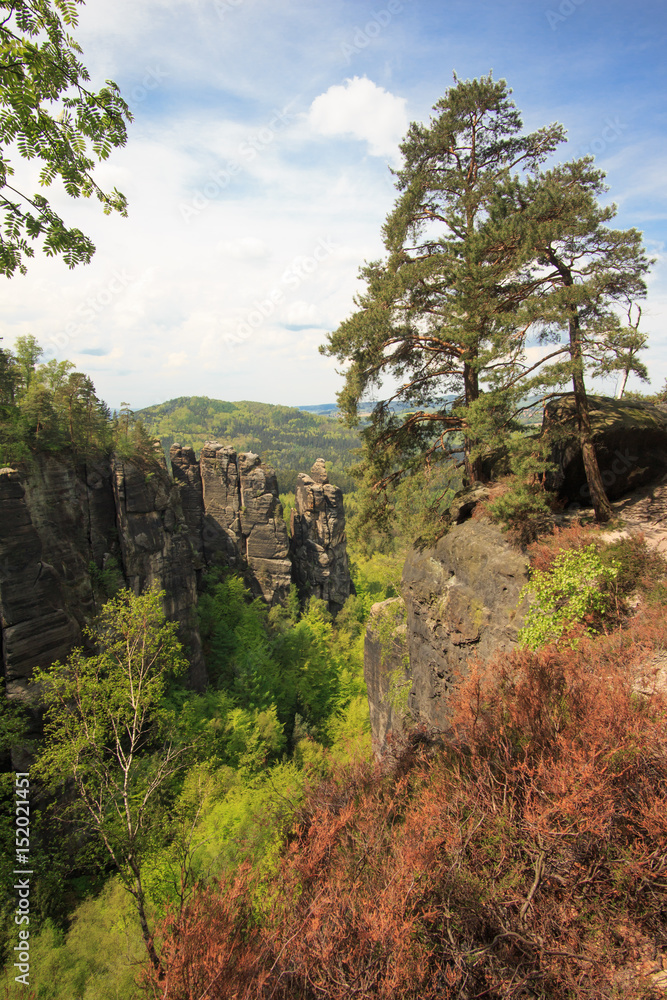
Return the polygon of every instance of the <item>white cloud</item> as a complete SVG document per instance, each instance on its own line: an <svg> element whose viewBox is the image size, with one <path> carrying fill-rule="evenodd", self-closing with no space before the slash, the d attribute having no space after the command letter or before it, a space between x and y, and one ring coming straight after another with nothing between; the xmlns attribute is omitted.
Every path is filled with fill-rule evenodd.
<svg viewBox="0 0 667 1000"><path fill-rule="evenodd" d="M326 136L349 135L368 143L369 151L374 156L396 159L398 155L398 145L407 129L406 99L395 96L365 77L354 76L342 85L334 85L312 102L308 116L309 123L315 132Z"/></svg>
<svg viewBox="0 0 667 1000"><path fill-rule="evenodd" d="M287 311L287 323L297 325L314 325L320 322L320 312L316 305L312 303L308 303L302 300L297 300L290 305Z"/></svg>
<svg viewBox="0 0 667 1000"><path fill-rule="evenodd" d="M181 352L172 352L167 355L166 367L171 368L181 368L188 362L188 354L183 351Z"/></svg>
<svg viewBox="0 0 667 1000"><path fill-rule="evenodd" d="M266 258L269 254L269 249L265 241L251 237L243 237L239 239L231 241L222 241L217 245L216 250L223 256L235 259L245 260Z"/></svg>

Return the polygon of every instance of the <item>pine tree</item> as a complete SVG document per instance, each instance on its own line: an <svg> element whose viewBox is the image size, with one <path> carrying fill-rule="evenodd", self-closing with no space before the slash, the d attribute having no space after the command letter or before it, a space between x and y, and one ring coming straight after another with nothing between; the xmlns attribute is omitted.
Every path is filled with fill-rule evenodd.
<svg viewBox="0 0 667 1000"><path fill-rule="evenodd" d="M591 156L536 173L525 181L512 179L499 197L492 214L496 226L507 225L505 237L496 247L497 257L506 262L512 257L522 265L515 271L515 280L525 291L517 318L525 330L537 331L540 340L561 345L533 365L533 373L526 367L519 373L524 392L560 388L572 381L579 438L590 495L598 521L608 521L613 513L604 488L594 448L585 381L586 371L597 377L616 371L632 371L645 378L647 369L635 356L647 341L631 318L632 304L646 295L644 278L652 262L646 257L641 234L636 229L614 230L605 225L616 215L616 205L601 206L598 200L606 190L603 172L594 168ZM628 326L621 325L619 307L628 309Z"/></svg>
<svg viewBox="0 0 667 1000"><path fill-rule="evenodd" d="M513 279L512 257L507 264L493 251L499 240L489 213L498 191L511 178L533 170L565 139L562 127L556 123L527 135L504 81L495 82L490 76L470 82L458 81L434 107L435 114L429 125L412 124L402 145L403 165L396 175L399 197L383 229L387 257L361 268L367 289L356 301L357 309L327 340L321 351L346 363L345 386L338 398L341 409L351 423L357 423L361 399L381 387L388 395L374 406L369 426L364 431L364 467L376 497L424 462L424 455L441 457L462 448L468 481L482 478L480 429L493 425L504 408L503 383L509 379L522 349L522 337L515 318L518 297L527 291Z"/></svg>

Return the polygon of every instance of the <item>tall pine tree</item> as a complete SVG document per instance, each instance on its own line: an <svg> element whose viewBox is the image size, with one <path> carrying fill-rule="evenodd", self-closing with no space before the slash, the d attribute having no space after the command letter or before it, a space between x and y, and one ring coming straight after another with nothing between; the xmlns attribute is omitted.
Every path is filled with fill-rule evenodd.
<svg viewBox="0 0 667 1000"><path fill-rule="evenodd" d="M499 190L514 177L537 169L565 138L562 127L556 123L527 135L504 81L494 81L490 75L479 80L458 81L434 107L435 114L429 125L412 124L401 147L403 166L396 174L399 197L383 229L387 257L361 268L367 290L356 299L357 310L327 340L321 351L348 364L338 404L351 423L357 421L359 404L371 391L381 389L385 398L374 405L369 426L363 430L365 469L377 496L424 462L424 456L446 455L462 447L468 481L481 478L482 426L493 424L497 412L503 409L502 385L513 370L522 349L522 334L514 316L525 288L514 280L512 256L506 263L495 251L499 238L489 213ZM503 231L508 223L502 217L498 223ZM485 400L483 387L494 390Z"/></svg>

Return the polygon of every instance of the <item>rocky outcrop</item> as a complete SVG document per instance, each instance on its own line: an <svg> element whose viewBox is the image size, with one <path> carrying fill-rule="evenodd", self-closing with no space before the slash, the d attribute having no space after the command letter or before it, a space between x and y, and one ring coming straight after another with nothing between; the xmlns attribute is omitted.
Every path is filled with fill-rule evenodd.
<svg viewBox="0 0 667 1000"><path fill-rule="evenodd" d="M239 454L240 490L241 499L240 522L245 558L248 568L248 579L251 589L270 604L283 603L287 598L291 582L292 565L289 559L289 543L282 505L279 499L277 479L273 470L261 463L257 454Z"/></svg>
<svg viewBox="0 0 667 1000"><path fill-rule="evenodd" d="M514 646L525 611L525 604L519 605L520 591L528 579L529 564L526 556L512 547L500 529L482 519L469 519L456 525L430 549L410 552L404 566L402 588L406 611L406 633L409 691L407 705L412 720L436 729L446 729L449 722L451 693L468 672L470 659L475 655L483 659ZM377 626L371 623L368 629L365 662L373 737L381 745L388 729L394 726L387 677L397 677L395 655L390 644L388 656L380 661L377 650Z"/></svg>
<svg viewBox="0 0 667 1000"><path fill-rule="evenodd" d="M411 717L408 706L408 699L412 686L407 649L406 605L402 598L392 598L372 606L365 636L364 653L364 675L367 688L372 736L376 748L382 748L389 732L400 733L405 722Z"/></svg>
<svg viewBox="0 0 667 1000"><path fill-rule="evenodd" d="M63 454L35 454L28 469L0 471L0 618L2 625L2 661L10 697L23 697L34 668L65 658L73 646L82 643L82 627L94 617L106 595L100 590L100 573L115 560L122 581L138 593L149 585L165 591L164 608L168 617L179 622L179 634L190 660L190 684L199 689L205 685L205 673L196 618L196 571L179 499L168 475L164 459L157 456L128 461L119 459L82 462Z"/></svg>
<svg viewBox="0 0 667 1000"><path fill-rule="evenodd" d="M31 515L19 474L15 469L0 469L0 612L2 628L2 657L8 697L17 699L25 697L30 676L37 665L44 665L66 656L73 644L81 640L79 622L68 610L63 586L55 568L44 559L43 545Z"/></svg>
<svg viewBox="0 0 667 1000"><path fill-rule="evenodd" d="M208 565L220 562L233 568L241 567L242 560L240 514L241 502L237 455L233 448L214 442L207 442L201 450L200 463L203 492L203 548L205 560Z"/></svg>
<svg viewBox="0 0 667 1000"><path fill-rule="evenodd" d="M252 453L237 453L230 447L207 441L200 454L202 490L202 540L204 557L208 566L218 562L231 567L245 570L246 580L251 590L272 606L286 600L291 582L291 567L288 538L275 472Z"/></svg>
<svg viewBox="0 0 667 1000"><path fill-rule="evenodd" d="M191 447L183 447L178 443L173 443L170 450L170 463L174 480L179 490L180 502L196 562L197 570L204 567L203 547L203 486L200 465Z"/></svg>
<svg viewBox="0 0 667 1000"><path fill-rule="evenodd" d="M341 609L352 591L346 549L345 518L342 491L329 483L324 460L319 458L312 467L310 475L300 474L297 479L295 503L291 516L291 551L295 581L302 599L314 596L325 601L333 615Z"/></svg>
<svg viewBox="0 0 667 1000"><path fill-rule="evenodd" d="M179 637L185 646L190 664L190 683L201 691L207 683L200 638L196 620L197 580L191 545L180 502L179 492L168 475L162 451L150 459L124 460L116 458L112 461L114 494L123 570L128 587L138 594L150 589L164 590L163 605L166 617L179 623Z"/></svg>
<svg viewBox="0 0 667 1000"><path fill-rule="evenodd" d="M657 480L667 472L667 413L661 407L638 401L617 400L603 397L589 396L589 406L596 453L607 495L613 501L640 486ZM547 475L547 486L558 493L561 499L584 506L590 505L590 497L576 431L576 421L573 396L569 394L546 405L543 426L554 438L552 460L556 465L556 471Z"/></svg>

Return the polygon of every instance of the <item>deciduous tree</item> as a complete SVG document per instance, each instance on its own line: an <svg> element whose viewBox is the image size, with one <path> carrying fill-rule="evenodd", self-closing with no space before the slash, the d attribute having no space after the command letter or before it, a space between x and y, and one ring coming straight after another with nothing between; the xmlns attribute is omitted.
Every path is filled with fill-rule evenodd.
<svg viewBox="0 0 667 1000"><path fill-rule="evenodd" d="M156 970L160 965L148 919L141 860L161 831L160 799L171 779L186 764L186 746L175 738L178 728L173 713L165 707L164 696L168 680L183 673L186 668L174 623L165 621L160 594L154 592L138 596L124 590L105 605L95 626L85 631L88 639L94 643L98 652L90 657L78 648L63 662L35 674L46 713L45 744L38 760L38 772L56 789L65 781L72 781L77 801L90 829L101 839L124 884L134 898L149 959Z"/></svg>
<svg viewBox="0 0 667 1000"><path fill-rule="evenodd" d="M96 247L78 228L68 227L42 193L28 194L23 182L14 180L15 170L10 158L16 151L23 159L40 161L39 184L45 188L59 178L70 197L97 197L107 214L115 210L126 215L126 198L114 188L110 193L103 190L92 176L96 162L106 159L113 148L126 144L126 123L132 116L115 83L109 81L97 92L88 88L89 74L79 57L83 51L68 31L77 25L77 5L84 0L0 0L0 212L3 216L0 232L0 272L8 276L26 271L25 259L35 256L31 241L41 238L44 252L50 256L61 255L69 267L90 260Z"/></svg>

